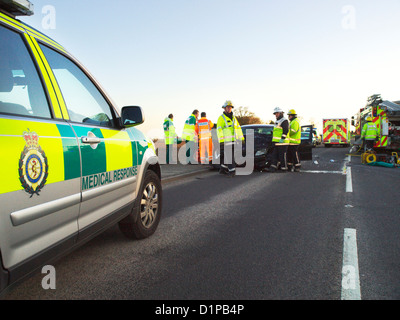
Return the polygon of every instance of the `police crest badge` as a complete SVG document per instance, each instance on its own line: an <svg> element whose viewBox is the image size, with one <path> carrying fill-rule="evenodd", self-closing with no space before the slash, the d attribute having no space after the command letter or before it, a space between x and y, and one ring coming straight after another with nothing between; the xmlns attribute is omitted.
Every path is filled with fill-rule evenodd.
<svg viewBox="0 0 400 320"><path fill-rule="evenodd" d="M19 177L21 184L25 191L31 195L30 198L35 194L39 195L47 180L48 174L48 163L47 158L44 152L39 144L39 138L36 132L31 132L29 129L23 133L26 144L21 154L19 162Z"/></svg>

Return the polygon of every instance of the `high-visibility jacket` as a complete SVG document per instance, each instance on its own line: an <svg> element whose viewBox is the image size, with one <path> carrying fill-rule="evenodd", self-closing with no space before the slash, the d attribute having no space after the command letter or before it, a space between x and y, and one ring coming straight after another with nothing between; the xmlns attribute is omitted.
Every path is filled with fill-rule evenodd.
<svg viewBox="0 0 400 320"><path fill-rule="evenodd" d="M165 142L167 145L174 144L176 139L176 136L175 127L172 120L173 119L167 118L164 119L163 127L164 129Z"/></svg>
<svg viewBox="0 0 400 320"><path fill-rule="evenodd" d="M211 121L204 117L201 117L197 122L197 124L199 139L205 139L211 137L211 129L212 129L214 125Z"/></svg>
<svg viewBox="0 0 400 320"><path fill-rule="evenodd" d="M198 129L199 145L199 150L200 162L202 163L206 163L210 161L212 161L212 134L211 129L212 129L214 125L211 121L204 117L203 117L198 120L197 125Z"/></svg>
<svg viewBox="0 0 400 320"><path fill-rule="evenodd" d="M289 145L299 145L301 142L301 127L297 118L293 118L290 123L289 127L289 131L288 135Z"/></svg>
<svg viewBox="0 0 400 320"><path fill-rule="evenodd" d="M272 141L277 145L287 145L289 144L289 140L287 136L287 135L289 131L289 123L287 119L283 117L282 117L275 122L275 126L273 130L273 137Z"/></svg>
<svg viewBox="0 0 400 320"><path fill-rule="evenodd" d="M365 138L365 140L375 140L378 135L379 137L379 132L375 123L371 122L368 122L364 124L361 134L361 139Z"/></svg>
<svg viewBox="0 0 400 320"><path fill-rule="evenodd" d="M191 114L187 119L184 125L182 137L182 139L184 139L188 141L195 141L195 140L197 133L196 128L196 124L197 120L194 114Z"/></svg>
<svg viewBox="0 0 400 320"><path fill-rule="evenodd" d="M217 132L219 143L232 144L236 141L239 140L244 140L244 138L242 130L238 121L234 115L232 115L232 119L227 116L227 115L223 113L219 118L217 122Z"/></svg>

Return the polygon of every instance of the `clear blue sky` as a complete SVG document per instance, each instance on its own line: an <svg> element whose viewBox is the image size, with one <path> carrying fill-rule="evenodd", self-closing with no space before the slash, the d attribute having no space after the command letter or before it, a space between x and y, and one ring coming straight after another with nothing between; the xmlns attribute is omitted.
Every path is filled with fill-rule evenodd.
<svg viewBox="0 0 400 320"><path fill-rule="evenodd" d="M320 127L322 118L337 117L350 117L363 107L368 96L379 92L385 100L400 100L400 0L394 0L272 0L79 0L30 0L35 6L35 16L20 18L59 42L84 65L97 78L119 107L126 105L141 105L147 120L140 128L152 137L162 136L162 121L170 113L174 114L174 121L180 136L185 120L195 108L206 112L214 123L222 111L221 106L229 98L236 107L245 106L265 121L273 118L272 111L277 105L287 111L293 107L306 125L312 119ZM42 12L47 4L55 8L55 16L49 16L49 12ZM54 18L56 29L48 29L49 18Z"/></svg>

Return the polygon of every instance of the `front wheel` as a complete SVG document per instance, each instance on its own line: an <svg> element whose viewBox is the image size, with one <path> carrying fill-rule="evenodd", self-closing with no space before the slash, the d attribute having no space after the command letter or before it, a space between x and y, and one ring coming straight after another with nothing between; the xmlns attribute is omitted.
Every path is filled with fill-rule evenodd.
<svg viewBox="0 0 400 320"><path fill-rule="evenodd" d="M146 172L141 190L138 191L137 198L138 204L134 209L131 214L119 222L119 227L125 236L136 239L143 239L152 235L156 230L160 220L162 209L162 192L161 181L155 172L150 170Z"/></svg>

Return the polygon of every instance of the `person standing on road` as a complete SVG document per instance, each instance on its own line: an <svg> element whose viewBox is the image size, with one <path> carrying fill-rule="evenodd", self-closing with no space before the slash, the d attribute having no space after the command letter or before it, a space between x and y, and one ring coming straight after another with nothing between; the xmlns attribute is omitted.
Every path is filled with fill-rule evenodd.
<svg viewBox="0 0 400 320"><path fill-rule="evenodd" d="M202 111L201 116L197 123L197 126L199 146L199 155L201 164L209 164L212 160L212 134L211 129L215 126L212 122L206 118L206 113Z"/></svg>
<svg viewBox="0 0 400 320"><path fill-rule="evenodd" d="M273 137L272 141L273 145L272 160L270 168L266 171L272 172L276 172L280 165L281 172L287 172L287 151L289 142L287 137L289 130L289 122L284 116L284 111L278 107L274 109L273 114L275 115L276 119L275 125L273 131Z"/></svg>
<svg viewBox="0 0 400 320"><path fill-rule="evenodd" d="M182 135L182 139L185 139L186 143L186 163L189 164L198 164L197 157L197 151L196 142L198 134L196 125L197 123L197 119L199 115L199 112L196 108L192 113L187 119L184 125L183 133Z"/></svg>
<svg viewBox="0 0 400 320"><path fill-rule="evenodd" d="M233 114L232 110L234 107L231 101L227 100L222 107L224 110L223 114L218 118L217 125L217 131L218 139L220 146L220 157L221 161L219 173L222 174L226 174L230 177L234 177L236 174L236 169L235 158L234 154L237 147L238 141L243 141L244 139L243 133L239 123L237 119Z"/></svg>
<svg viewBox="0 0 400 320"><path fill-rule="evenodd" d="M300 172L301 164L298 152L299 146L301 142L301 127L297 118L296 110L292 109L288 112L288 117L290 122L288 138L289 142L288 151L287 150L288 172L293 168L294 172Z"/></svg>
<svg viewBox="0 0 400 320"><path fill-rule="evenodd" d="M173 123L173 114L169 114L164 120L163 126L165 139L166 149L166 164L168 164L173 161L173 156L172 158L174 144L177 142L177 137L174 124Z"/></svg>
<svg viewBox="0 0 400 320"><path fill-rule="evenodd" d="M362 141L363 139L364 145L364 152L368 150L372 150L374 146L376 140L379 135L379 132L376 125L372 120L372 117L369 116L365 119L368 121L364 125L362 129L361 136Z"/></svg>

